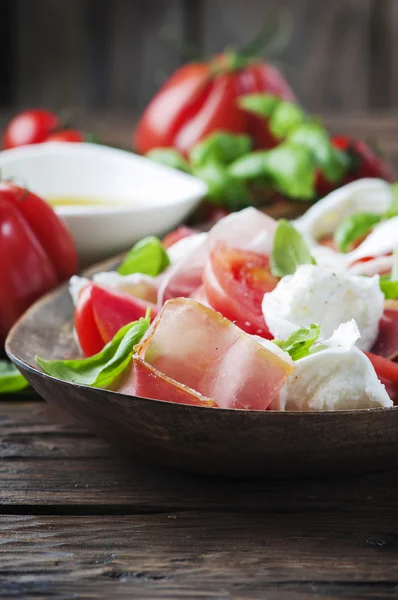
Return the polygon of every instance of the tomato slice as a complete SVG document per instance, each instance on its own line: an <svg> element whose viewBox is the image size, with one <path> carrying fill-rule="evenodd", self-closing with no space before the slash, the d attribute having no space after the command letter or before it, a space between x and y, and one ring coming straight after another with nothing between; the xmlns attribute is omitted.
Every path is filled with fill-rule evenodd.
<svg viewBox="0 0 398 600"><path fill-rule="evenodd" d="M255 334L271 339L272 337L265 323L262 312L261 305L264 294L273 290L278 283L278 279L271 274L268 257L253 252L240 250L223 246L217 246L213 252L204 270L203 281L208 300L213 308L238 325L242 329L248 333Z"/></svg>
<svg viewBox="0 0 398 600"><path fill-rule="evenodd" d="M80 346L85 356L91 356L99 352L104 347L104 342L100 334L94 315L91 295L93 286L93 284L89 283L81 290L74 315L74 323L76 332Z"/></svg>
<svg viewBox="0 0 398 600"><path fill-rule="evenodd" d="M398 405L398 364L387 358L368 352L365 353L372 363L377 375L381 382L385 385L387 392L394 403L394 405Z"/></svg>
<svg viewBox="0 0 398 600"><path fill-rule="evenodd" d="M97 327L104 342L107 343L112 340L115 334L124 326L145 316L148 307L151 307L151 319L155 318L157 311L154 305L138 298L133 297L125 293L106 289L93 283L91 295L94 317Z"/></svg>
<svg viewBox="0 0 398 600"><path fill-rule="evenodd" d="M75 312L75 327L79 342L83 352L86 356L90 356L100 351L115 335L122 327L145 316L148 307L151 307L151 321L155 318L158 312L155 306L150 303L122 292L116 292L94 283L89 283L81 291Z"/></svg>

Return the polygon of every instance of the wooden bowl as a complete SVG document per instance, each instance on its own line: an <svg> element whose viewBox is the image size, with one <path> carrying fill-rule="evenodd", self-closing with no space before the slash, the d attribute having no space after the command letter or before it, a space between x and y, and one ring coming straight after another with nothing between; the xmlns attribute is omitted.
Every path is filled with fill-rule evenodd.
<svg viewBox="0 0 398 600"><path fill-rule="evenodd" d="M44 374L35 362L35 355L50 358L72 358L78 354L72 333L73 306L66 284L34 304L12 329L6 342L6 352L37 392L51 404L70 413L89 429L123 449L146 461L198 473L261 478L372 470L398 465L398 408L331 412L304 413L215 409L176 404L121 394L62 381ZM87 273L112 268L117 262L108 260Z"/></svg>

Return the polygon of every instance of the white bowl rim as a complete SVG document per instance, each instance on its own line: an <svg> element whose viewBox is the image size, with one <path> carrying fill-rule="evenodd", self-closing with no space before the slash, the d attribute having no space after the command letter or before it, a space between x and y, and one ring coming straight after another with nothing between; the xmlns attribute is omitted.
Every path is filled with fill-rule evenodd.
<svg viewBox="0 0 398 600"><path fill-rule="evenodd" d="M207 185L197 177L159 163L148 158L129 151L105 145L88 142L73 142L51 141L47 142L27 145L0 151L0 172L3 164L12 164L13 160L26 157L46 155L50 152L63 156L69 156L77 151L83 153L87 152L109 154L144 164L150 164L153 169L166 173L174 178L185 179L192 187L190 194L185 197L166 201L160 206L147 206L130 204L113 206L96 204L92 206L88 205L58 206L54 207L56 213L62 216L83 216L119 214L141 214L165 208L176 208L182 205L193 205L207 193Z"/></svg>

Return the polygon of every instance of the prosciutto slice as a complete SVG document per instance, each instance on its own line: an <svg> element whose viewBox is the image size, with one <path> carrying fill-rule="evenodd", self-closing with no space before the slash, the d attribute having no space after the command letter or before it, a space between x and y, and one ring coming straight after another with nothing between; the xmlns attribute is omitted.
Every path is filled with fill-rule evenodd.
<svg viewBox="0 0 398 600"><path fill-rule="evenodd" d="M294 364L287 353L282 354L277 347L274 351L261 345L220 314L191 299L176 298L167 302L137 348L137 357L153 368L151 382L147 368L141 378L139 389L140 395L152 397L154 385L158 391L158 397L165 392L165 377L196 391L201 397L214 399L218 407L266 410L294 368Z"/></svg>
<svg viewBox="0 0 398 600"><path fill-rule="evenodd" d="M163 275L158 294L158 307L162 306L165 300L180 296L189 297L202 282L202 273L212 250L220 243L243 250L250 250L267 256L271 253L276 225L276 221L256 209L250 207L239 212L230 214L216 223L208 233L200 233L181 240L167 250L173 263Z"/></svg>
<svg viewBox="0 0 398 600"><path fill-rule="evenodd" d="M393 360L398 357L398 300L385 301L385 307L383 316L379 323L379 332L376 341L371 350L372 353Z"/></svg>

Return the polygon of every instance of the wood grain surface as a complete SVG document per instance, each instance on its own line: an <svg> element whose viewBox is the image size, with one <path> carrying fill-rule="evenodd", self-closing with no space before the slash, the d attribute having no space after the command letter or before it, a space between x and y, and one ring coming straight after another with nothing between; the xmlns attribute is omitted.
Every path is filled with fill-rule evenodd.
<svg viewBox="0 0 398 600"><path fill-rule="evenodd" d="M0 403L0 598L105 599L139 598L196 599L249 598L279 600L299 598L361 598L376 599L396 597L398 586L398 520L398 472L392 471L361 476L265 483L198 478L158 469L150 469L118 455L111 447L88 434L69 419L38 401L22 402L13 401Z"/></svg>

